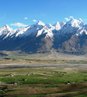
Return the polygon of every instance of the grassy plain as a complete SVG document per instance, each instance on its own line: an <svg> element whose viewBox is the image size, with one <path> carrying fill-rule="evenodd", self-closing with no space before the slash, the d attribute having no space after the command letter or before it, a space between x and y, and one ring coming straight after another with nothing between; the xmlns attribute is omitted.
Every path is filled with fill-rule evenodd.
<svg viewBox="0 0 87 97"><path fill-rule="evenodd" d="M86 55L79 56L73 55L55 54L19 54L15 52L3 52L5 53L9 56L1 56L0 61L0 97L87 97L87 59Z"/></svg>

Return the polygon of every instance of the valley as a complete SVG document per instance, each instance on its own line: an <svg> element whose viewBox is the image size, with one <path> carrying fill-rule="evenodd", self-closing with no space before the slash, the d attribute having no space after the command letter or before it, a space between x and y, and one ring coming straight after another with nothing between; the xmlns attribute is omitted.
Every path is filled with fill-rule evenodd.
<svg viewBox="0 0 87 97"><path fill-rule="evenodd" d="M0 97L86 97L87 95L87 59L86 57L87 55L77 56L79 55L69 55L61 53L57 53L55 54L51 53L47 53L41 54L40 53L34 54L29 54L23 53L11 52L4 51L3 53L5 56L0 57Z"/></svg>

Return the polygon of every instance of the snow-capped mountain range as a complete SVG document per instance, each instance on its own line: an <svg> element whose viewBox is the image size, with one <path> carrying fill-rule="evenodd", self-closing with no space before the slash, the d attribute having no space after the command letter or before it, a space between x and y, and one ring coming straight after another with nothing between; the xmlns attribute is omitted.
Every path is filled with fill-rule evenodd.
<svg viewBox="0 0 87 97"><path fill-rule="evenodd" d="M64 52L69 53L82 54L87 53L87 25L80 19L69 18L68 21L64 22L58 22L53 25L49 24L46 24L41 21L39 21L36 23L32 25L27 26L23 28L18 28L17 30L13 30L12 28L7 25L4 26L0 28L0 50L18 50L27 52L31 53L42 52L47 52L54 51L54 50L58 52Z"/></svg>

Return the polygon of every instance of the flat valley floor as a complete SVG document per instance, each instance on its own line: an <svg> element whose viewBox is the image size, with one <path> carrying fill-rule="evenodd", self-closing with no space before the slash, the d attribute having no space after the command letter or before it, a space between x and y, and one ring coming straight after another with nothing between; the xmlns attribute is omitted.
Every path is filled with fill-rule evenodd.
<svg viewBox="0 0 87 97"><path fill-rule="evenodd" d="M19 54L15 52L3 52L8 55L6 56L1 56L0 59L0 97L87 97L87 55L83 55L79 56L75 55L57 54Z"/></svg>

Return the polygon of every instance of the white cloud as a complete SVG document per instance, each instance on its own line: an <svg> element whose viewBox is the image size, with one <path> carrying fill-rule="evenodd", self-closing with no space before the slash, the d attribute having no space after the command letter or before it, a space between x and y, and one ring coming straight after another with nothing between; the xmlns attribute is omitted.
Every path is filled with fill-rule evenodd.
<svg viewBox="0 0 87 97"><path fill-rule="evenodd" d="M24 27L29 26L23 23L17 22L12 24L11 25L11 26L20 27Z"/></svg>
<svg viewBox="0 0 87 97"><path fill-rule="evenodd" d="M24 20L28 20L28 17L24 17Z"/></svg>
<svg viewBox="0 0 87 97"><path fill-rule="evenodd" d="M37 22L37 20L35 19L33 19L33 22Z"/></svg>

